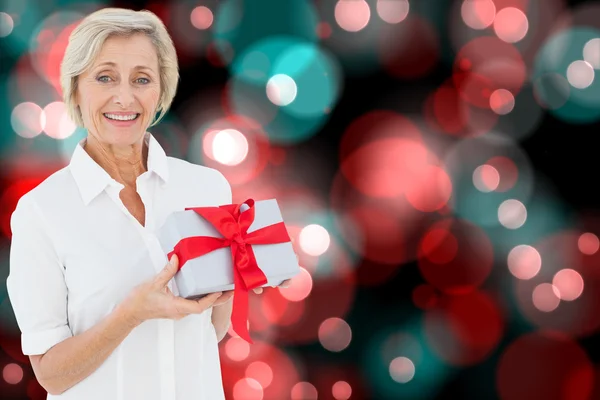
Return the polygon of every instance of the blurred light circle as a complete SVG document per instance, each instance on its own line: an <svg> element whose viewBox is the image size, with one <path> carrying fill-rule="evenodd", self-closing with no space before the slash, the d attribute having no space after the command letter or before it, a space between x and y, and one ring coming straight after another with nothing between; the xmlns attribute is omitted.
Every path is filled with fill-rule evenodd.
<svg viewBox="0 0 600 400"><path fill-rule="evenodd" d="M269 36L249 45L247 49L236 57L232 65L232 74L225 91L225 98L229 112L240 114L257 121L269 137L271 142L283 144L297 143L314 135L329 118L329 114L339 99L342 82L342 71L337 60L329 51L312 43L290 36Z"/></svg>
<svg viewBox="0 0 600 400"><path fill-rule="evenodd" d="M500 176L500 180L497 186L493 189L498 192L506 192L514 187L519 177L519 171L517 166L514 161L510 158L505 156L496 156L487 160L487 164L496 170Z"/></svg>
<svg viewBox="0 0 600 400"><path fill-rule="evenodd" d="M554 287L558 289L560 300L567 301L573 301L580 297L584 289L584 283L583 279L579 273L572 269L562 269L555 274L552 283Z"/></svg>
<svg viewBox="0 0 600 400"><path fill-rule="evenodd" d="M544 111L536 96L535 89L531 81L527 81L524 85L519 93L515 96L509 91L505 93L505 96L497 96L496 101L489 106L499 106L494 112L499 115L498 121L494 128L498 132L515 140L522 141L534 135L541 126L543 122ZM494 97L503 92L493 92Z"/></svg>
<svg viewBox="0 0 600 400"><path fill-rule="evenodd" d="M200 30L206 30L210 28L213 22L214 17L212 11L208 7L204 6L198 6L193 9L190 18L192 25L196 28Z"/></svg>
<svg viewBox="0 0 600 400"><path fill-rule="evenodd" d="M297 88L296 84L292 78L284 74L279 74L272 77L268 80L266 89L267 91L267 96L272 103L279 106L286 106L293 102L297 94Z"/></svg>
<svg viewBox="0 0 600 400"><path fill-rule="evenodd" d="M269 291L267 295L264 294L261 296L260 307L256 314L251 314L250 318L253 323L253 331L269 333L270 329L274 327L291 326L299 322L302 318L305 312L305 302L292 302L283 297L279 291L278 296L274 296L272 291ZM260 318L255 318L260 311Z"/></svg>
<svg viewBox="0 0 600 400"><path fill-rule="evenodd" d="M341 28L349 32L357 32L366 27L370 19L370 11L369 4L363 0L338 0L335 6L334 12L336 21Z"/></svg>
<svg viewBox="0 0 600 400"><path fill-rule="evenodd" d="M503 313L495 300L489 295L481 291L476 290L467 294L461 295L446 295L441 297L439 307L426 311L424 326L427 340L432 349L438 356L451 365L460 366L473 365L479 363L491 355L498 345L504 333L504 320Z"/></svg>
<svg viewBox="0 0 600 400"><path fill-rule="evenodd" d="M440 58L441 48L439 33L429 20L414 14L406 18L401 24L388 25L377 37L378 45L375 49L385 72L395 78L407 80L426 76L434 70ZM419 40L412 40L418 36Z"/></svg>
<svg viewBox="0 0 600 400"><path fill-rule="evenodd" d="M481 36L469 41L458 52L454 64L452 79L462 99L479 108L490 109L490 95L497 89L509 90L513 96L519 95L527 79L527 69L523 57L517 48L513 45L491 36Z"/></svg>
<svg viewBox="0 0 600 400"><path fill-rule="evenodd" d="M273 379L273 372L271 367L266 363L262 361L254 361L247 366L246 371L246 377L256 380L260 384L262 388L267 388L271 383Z"/></svg>
<svg viewBox="0 0 600 400"><path fill-rule="evenodd" d="M387 110L373 110L358 116L351 122L343 135L340 146L339 158L343 160L367 144L375 142L381 139L402 139L408 142L415 142L420 144L422 141L422 135L420 130L413 120L403 115L393 111Z"/></svg>
<svg viewBox="0 0 600 400"><path fill-rule="evenodd" d="M496 372L496 385L500 400L519 400L568 398L570 400L588 400L594 384L593 366L586 352L573 340L565 335L557 334L553 332L539 331L523 335L511 343L504 351L500 358Z"/></svg>
<svg viewBox="0 0 600 400"><path fill-rule="evenodd" d="M514 277L523 280L528 280L536 276L540 270L542 265L542 260L540 254L534 247L527 245L517 245L509 252L507 262L509 270Z"/></svg>
<svg viewBox="0 0 600 400"><path fill-rule="evenodd" d="M307 254L317 257L326 252L329 247L331 241L329 233L324 227L316 224L311 224L304 227L300 232L299 239L299 243L303 251Z"/></svg>
<svg viewBox="0 0 600 400"><path fill-rule="evenodd" d="M241 115L231 114L226 117L216 118L212 115L200 116L208 121L201 124L195 119L189 122L193 127L194 133L189 141L186 157L191 162L197 163L220 170L232 185L237 185L245 183L259 176L266 166L269 160L270 144L262 128L256 121ZM195 109L194 117L200 119Z"/></svg>
<svg viewBox="0 0 600 400"><path fill-rule="evenodd" d="M26 138L34 138L42 132L45 126L45 116L41 107L35 103L29 102L24 102L15 106L11 114L11 124L14 131L20 136Z"/></svg>
<svg viewBox="0 0 600 400"><path fill-rule="evenodd" d="M431 225L428 232L424 234L421 242L418 246L419 254L418 264L422 275L425 280L437 289L445 293L454 294L470 293L482 284L491 272L493 261L493 248L490 240L485 232L481 228L466 221L458 219L447 218Z"/></svg>
<svg viewBox="0 0 600 400"><path fill-rule="evenodd" d="M60 65L65 52L70 34L79 22L84 18L85 14L78 11L69 10L53 12L42 20L31 34L30 41L30 56L33 67L38 74L42 78L53 86L57 93L62 93L62 89L60 86Z"/></svg>
<svg viewBox="0 0 600 400"><path fill-rule="evenodd" d="M421 249L423 256L433 263L436 264L446 264L452 261L456 256L458 252L458 242L455 236L445 228L431 228L424 236L421 243Z"/></svg>
<svg viewBox="0 0 600 400"><path fill-rule="evenodd" d="M333 396L336 400L346 400L350 399L352 393L352 389L349 383L345 381L338 381L333 384L332 388L332 392ZM346 1L352 1L348 0Z"/></svg>
<svg viewBox="0 0 600 400"><path fill-rule="evenodd" d="M532 79L536 86L537 92L542 104L550 104L548 108L552 115L568 123L581 124L588 124L600 120L600 79L594 79L595 72L591 65L582 59L584 46L592 39L598 38L600 34L600 27L577 26L569 28L560 29L550 34L537 53L532 74Z"/></svg>
<svg viewBox="0 0 600 400"><path fill-rule="evenodd" d="M418 307L425 310L430 309L436 306L438 299L438 295L435 289L432 285L426 284L421 284L415 288L412 292L412 299L414 304Z"/></svg>
<svg viewBox="0 0 600 400"><path fill-rule="evenodd" d="M235 385L233 389L233 400L263 400L263 389L259 382L253 379L249 378L241 378Z"/></svg>
<svg viewBox="0 0 600 400"><path fill-rule="evenodd" d="M326 320L319 326L318 336L322 346L326 349L332 352L339 352L347 348L351 342L352 334L350 326L341 318L334 317Z"/></svg>
<svg viewBox="0 0 600 400"><path fill-rule="evenodd" d="M269 322L269 318L276 324L278 343L297 344L314 343L318 338L319 327L324 320L334 317L341 318L345 317L354 303L356 292L356 280L353 269L349 263L348 255L338 245L333 247L319 259L312 277L312 287L309 295L305 297L307 291L300 287L297 295L294 289L294 278L310 275L301 269L301 273L292 279L291 288L279 288L275 290L266 290L263 295L254 297L270 303L270 307L276 315L282 315L274 322L271 316L266 316L263 307L256 306L256 312L250 311L250 319L255 325L260 321ZM297 298L303 301L292 301ZM289 296L289 300L283 296Z"/></svg>
<svg viewBox="0 0 600 400"><path fill-rule="evenodd" d="M318 39L317 34L317 26L321 19L317 14L314 3L303 0L287 0L283 2L273 2L266 6L270 12L265 12L265 7L256 7L252 4L244 1L230 0L209 3L219 5L215 10L215 20L211 31L211 35L217 43L228 43L229 50L237 57L249 49L255 44L271 36L275 33L298 40L316 43ZM293 23L281 17L285 15L294 15Z"/></svg>
<svg viewBox="0 0 600 400"><path fill-rule="evenodd" d="M497 134L490 134L474 138L464 139L446 152L443 163L453 183L453 196L448 204L457 215L478 225L491 227L502 226L504 222L513 229L524 221L520 220L527 215L519 212L521 206L512 200L500 207L507 199L518 197L522 202L529 201L533 194L533 188L534 178L531 164L528 156L514 140ZM493 192L482 192L473 185L473 171L478 167L486 164L498 170L500 178L498 186Z"/></svg>
<svg viewBox="0 0 600 400"><path fill-rule="evenodd" d="M232 360L236 361L240 361L245 360L248 356L250 352L250 347L248 343L244 340L238 337L232 337L225 343L225 351L228 357Z"/></svg>
<svg viewBox="0 0 600 400"><path fill-rule="evenodd" d="M396 357L390 364L389 371L391 376L393 380L399 383L406 383L412 380L415 374L415 365L409 358L405 357Z"/></svg>
<svg viewBox="0 0 600 400"><path fill-rule="evenodd" d="M448 365L440 360L426 340L422 325L417 322L423 319L421 315L415 315L407 321L401 329L393 325L388 325L370 335L368 344L362 348L361 366L363 374L368 378L370 395L363 398L384 399L426 399L435 398L444 380ZM409 360L415 366L413 368L405 358ZM408 381L403 383L398 380Z"/></svg>
<svg viewBox="0 0 600 400"><path fill-rule="evenodd" d="M15 385L21 382L23 377L23 369L18 364L14 363L10 363L5 365L3 369L3 378L8 384Z"/></svg>
<svg viewBox="0 0 600 400"><path fill-rule="evenodd" d="M311 292L313 285L313 281L311 276L309 272L304 268L300 266L300 273L293 277L288 288L279 288L281 295L288 300L294 302L298 302L304 300Z"/></svg>
<svg viewBox="0 0 600 400"><path fill-rule="evenodd" d="M511 92L507 90L503 89L496 89L490 96L490 106L493 111L500 115L505 115L510 113L514 109L515 103L515 99Z"/></svg>
<svg viewBox="0 0 600 400"><path fill-rule="evenodd" d="M516 229L520 228L524 224L527 219L527 209L523 203L515 199L508 199L501 203L498 209L498 218L501 224L508 229Z"/></svg>
<svg viewBox="0 0 600 400"><path fill-rule="evenodd" d="M434 165L427 165L416 173L414 184L408 185L405 196L409 203L417 210L424 212L433 212L445 207L451 196L452 192L452 183L445 170L438 166Z"/></svg>
<svg viewBox="0 0 600 400"><path fill-rule="evenodd" d="M562 332L572 337L586 337L597 333L600 329L600 271L594 267L598 262L599 252L592 256L581 253L578 244L581 232L574 231L560 231L542 238L534 245L543 260L543 264L538 274L530 280L517 280L513 281L516 298L519 309L526 319L540 328ZM564 279L556 280L555 277L559 271L564 270L565 266L577 272L581 276L568 272L559 274L559 278L564 274ZM555 286L561 281L564 288L566 300L577 296L576 301L561 301L562 294L560 286ZM585 282L585 289L581 291Z"/></svg>
<svg viewBox="0 0 600 400"><path fill-rule="evenodd" d="M395 218L390 218L390 213L380 207L363 205L352 207L344 213L345 219L343 225L347 219L351 225L358 227L359 232L344 235L347 232L341 231L345 240L352 249L369 260L383 264L391 264L396 265L406 259L405 250L401 245L405 239L405 235L402 224Z"/></svg>
<svg viewBox="0 0 600 400"><path fill-rule="evenodd" d="M586 61L581 60L577 60L572 62L567 69L567 79L570 84L574 87L578 89L584 89L590 86L594 80L594 76L595 76L593 67Z"/></svg>
<svg viewBox="0 0 600 400"><path fill-rule="evenodd" d="M328 39L331 35L332 34L332 30L331 25L327 22L320 22L317 27L317 30L319 38L324 39Z"/></svg>
<svg viewBox="0 0 600 400"><path fill-rule="evenodd" d="M587 231L579 236L578 243L578 247L580 251L584 254L588 255L592 255L596 253L600 248L600 241L596 235Z"/></svg>
<svg viewBox="0 0 600 400"><path fill-rule="evenodd" d="M325 117L339 100L342 72L334 55L326 50L311 43L303 42L295 42L283 50L273 62L272 72L273 76L284 76L288 78L278 78L279 90L286 89L285 99L291 98L292 89L291 83L287 79L289 78L298 89L294 91L294 98L283 111L297 118L310 118ZM340 0L346 2L356 2L353 0Z"/></svg>
<svg viewBox="0 0 600 400"><path fill-rule="evenodd" d="M250 354L244 362L237 362L231 360L223 354L225 350L224 346L219 346L224 394L222 398L246 400L246 399L263 398L267 400L274 399L289 399L290 388L300 379L296 363L288 354L281 349L268 342L257 334L253 334L253 343L250 350ZM268 386L264 386L263 381L271 380ZM250 296L251 299L262 296Z"/></svg>
<svg viewBox="0 0 600 400"><path fill-rule="evenodd" d="M461 16L466 25L473 29L480 30L487 28L493 23L496 15L496 6L492 0L464 0L461 6Z"/></svg>
<svg viewBox="0 0 600 400"><path fill-rule="evenodd" d="M454 81L454 78L450 78L439 87L439 88L432 92L425 102L424 107L424 111L426 120L433 129L455 137L462 137L466 138L480 136L489 132L496 124L498 120L498 114L492 112L489 106L489 98L486 108L475 107L468 100L468 96L463 95L459 90Z"/></svg>
<svg viewBox="0 0 600 400"><path fill-rule="evenodd" d="M53 102L44 107L43 111L45 118L44 132L50 137L57 139L63 139L67 138L73 134L77 127L71 120L67 113L65 104L61 101Z"/></svg>
<svg viewBox="0 0 600 400"><path fill-rule="evenodd" d="M541 106L547 109L554 110L558 109L565 105L569 99L570 95L570 85L566 77L557 73L544 73L534 79L534 91L536 99Z"/></svg>
<svg viewBox="0 0 600 400"><path fill-rule="evenodd" d="M238 165L248 156L248 142L245 136L237 130L233 129L226 129L215 132L213 135L205 135L205 142L210 141L211 143L212 153L205 152L208 156L212 155L212 159L225 165Z"/></svg>
<svg viewBox="0 0 600 400"><path fill-rule="evenodd" d="M583 52L584 60L591 65L594 69L599 70L600 68L600 38L595 38L590 40L584 45Z"/></svg>
<svg viewBox="0 0 600 400"><path fill-rule="evenodd" d="M515 43L523 39L529 31L529 24L527 16L520 9L513 7L506 7L497 12L494 21L494 30L497 36L502 40L508 43Z"/></svg>
<svg viewBox="0 0 600 400"><path fill-rule="evenodd" d="M314 385L308 382L298 382L292 387L291 394L291 400L318 400L318 394L317 390Z"/></svg>
<svg viewBox="0 0 600 400"><path fill-rule="evenodd" d="M473 173L473 182L475 187L480 191L486 193L493 191L499 186L500 180L500 176L498 170L492 166L488 164L478 166Z"/></svg>
<svg viewBox="0 0 600 400"><path fill-rule="evenodd" d="M410 5L408 0L377 0L376 8L379 16L382 20L388 23L393 24L399 23L406 19L409 13Z"/></svg>
<svg viewBox="0 0 600 400"><path fill-rule="evenodd" d="M533 304L539 311L546 312L552 312L559 306L560 302L560 293L557 288L553 285L549 283L541 283L535 287L532 293L532 300Z"/></svg>
<svg viewBox="0 0 600 400"><path fill-rule="evenodd" d="M8 14L4 12L0 12L0 38L6 37L6 36L10 35L13 30L14 26L14 22L11 16Z"/></svg>

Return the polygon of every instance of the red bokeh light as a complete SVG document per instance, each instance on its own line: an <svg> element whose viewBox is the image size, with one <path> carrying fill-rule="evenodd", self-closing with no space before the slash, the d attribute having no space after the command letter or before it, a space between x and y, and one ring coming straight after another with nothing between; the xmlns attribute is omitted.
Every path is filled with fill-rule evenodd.
<svg viewBox="0 0 600 400"><path fill-rule="evenodd" d="M379 37L379 45L378 52L385 71L393 77L404 79L413 79L428 75L435 67L440 57L440 46L437 32L431 24L425 19L412 14L400 23L387 26L383 29ZM418 40L412 39L418 37Z"/></svg>
<svg viewBox="0 0 600 400"><path fill-rule="evenodd" d="M361 192L366 195L378 198L394 198L410 190L416 190L415 186L420 184L419 179L422 168L428 165L428 150L419 142L411 140L386 138L367 143L342 160L340 169L345 178Z"/></svg>
<svg viewBox="0 0 600 400"><path fill-rule="evenodd" d="M79 20L68 25L62 29L55 40L52 40L49 51L45 54L39 56L43 57L40 62L44 69L47 78L58 94L58 95L62 97L62 89L60 83L60 64L61 64L67 47L70 34L80 22Z"/></svg>
<svg viewBox="0 0 600 400"><path fill-rule="evenodd" d="M588 400L593 387L594 372L593 367L586 353L576 342L565 336L552 332L541 331L527 334L520 337L507 347L499 362L497 371L496 382L500 400L560 399Z"/></svg>
<svg viewBox="0 0 600 400"><path fill-rule="evenodd" d="M242 184L253 180L262 172L267 165L270 157L270 145L267 136L257 122L247 117L240 115L230 115L226 117L216 120L204 129L202 133L203 137L207 135L214 135L215 133L225 129L233 129L238 131L244 135L248 143L248 155L243 161L235 165L225 165L215 161L211 153L212 146L204 146L204 140L201 141L203 147L194 150L200 152L208 151L207 156L203 158L206 166L215 168L222 172L232 185Z"/></svg>
<svg viewBox="0 0 600 400"><path fill-rule="evenodd" d="M513 188L517 181L519 176L519 172L517 167L514 161L507 157L501 156L496 156L487 160L486 164L493 167L497 170L500 177L499 185L495 189L495 191L500 192L505 192Z"/></svg>
<svg viewBox="0 0 600 400"><path fill-rule="evenodd" d="M429 165L419 170L416 175L416 183L408 187L405 193L407 201L416 209L425 212L432 212L440 209L446 205L452 194L452 183L447 173L443 168L433 165Z"/></svg>
<svg viewBox="0 0 600 400"><path fill-rule="evenodd" d="M433 308L437 305L439 296L437 292L434 287L428 284L421 284L414 289L412 293L412 299L414 304L418 307L425 310Z"/></svg>
<svg viewBox="0 0 600 400"><path fill-rule="evenodd" d="M340 160L344 160L352 153L367 143L381 139L387 138L402 139L419 143L421 142L422 136L420 131L416 125L409 119L395 112L388 110L374 110L358 117L351 123L345 132L340 143Z"/></svg>
<svg viewBox="0 0 600 400"><path fill-rule="evenodd" d="M222 365L223 385L225 392L225 397L234 399L238 398L244 400L243 395L247 392L242 388L245 388L255 396L258 391L258 387L262 387L263 399L279 399L288 398L293 385L299 381L299 376L294 363L283 351L265 342L253 338L254 343L250 348L250 352L247 358L242 361L231 361L224 353L224 347L220 346L220 356ZM263 386L261 381L266 380L267 376L263 376L259 373L260 382L255 378L247 376L248 367L252 372L252 365L257 366L262 364L253 364L259 362L266 364L272 372L271 383L267 386ZM251 379L253 382L244 382L240 383L235 394L235 385L243 379ZM264 365L258 370L265 370Z"/></svg>
<svg viewBox="0 0 600 400"><path fill-rule="evenodd" d="M600 331L600 273L596 267L600 258L596 255L591 256L579 252L578 243L581 232L575 231L560 231L544 238L534 245L543 260L541 269L536 276L528 280L514 280L514 285L517 304L522 314L530 321L541 328L562 332L574 337L586 337ZM533 302L534 289L540 285L548 285L552 290L546 289L547 294L558 299L562 297L560 287L551 288L554 278L559 271L564 270L566 265L582 278L580 279L556 282L566 291L567 300L579 295L571 301L557 301L558 305L545 312L538 309ZM573 274L569 273L567 278Z"/></svg>
<svg viewBox="0 0 600 400"><path fill-rule="evenodd" d="M16 181L6 188L0 199L1 210L0 217L0 224L3 234L8 238L13 237L10 228L10 219L21 197L40 184L45 178L31 178L29 179L24 179Z"/></svg>
<svg viewBox="0 0 600 400"><path fill-rule="evenodd" d="M481 108L473 106L463 99L459 91L455 86L451 77L437 89L429 95L425 101L423 112L427 123L433 129L457 137L473 137L482 135L489 132L495 125L498 120L498 115L489 108Z"/></svg>
<svg viewBox="0 0 600 400"><path fill-rule="evenodd" d="M473 290L483 283L490 273L493 263L493 247L485 232L475 225L463 220L447 218L434 224L424 236L419 247L419 267L423 276L429 283L442 292L455 294L468 292Z"/></svg>
<svg viewBox="0 0 600 400"><path fill-rule="evenodd" d="M454 83L462 98L469 103L477 107L486 109L490 109L490 96L496 89L507 89L515 96L519 93L526 79L526 66L519 52L515 47L496 38L487 36L483 36L472 40L460 49L455 60L453 78Z"/></svg>
<svg viewBox="0 0 600 400"><path fill-rule="evenodd" d="M440 296L439 307L427 312L425 319L425 327L427 339L433 351L444 360L450 364L463 366L478 363L488 357L498 344L504 332L504 320L503 313L495 300L485 292L475 291L464 295Z"/></svg>

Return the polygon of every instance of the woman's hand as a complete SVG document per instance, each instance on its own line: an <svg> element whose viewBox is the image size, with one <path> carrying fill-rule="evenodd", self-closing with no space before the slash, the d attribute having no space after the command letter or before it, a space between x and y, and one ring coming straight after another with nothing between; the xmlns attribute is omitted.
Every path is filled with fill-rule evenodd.
<svg viewBox="0 0 600 400"><path fill-rule="evenodd" d="M125 300L123 306L127 313L133 326L136 326L147 320L160 318L173 319L178 320L190 314L200 314L215 304L215 303L221 296L221 292L212 293L200 299L194 300L190 300L174 295L167 285L170 280L178 272L178 259L176 255L173 255L170 261L161 272L158 273L153 279L135 287Z"/></svg>

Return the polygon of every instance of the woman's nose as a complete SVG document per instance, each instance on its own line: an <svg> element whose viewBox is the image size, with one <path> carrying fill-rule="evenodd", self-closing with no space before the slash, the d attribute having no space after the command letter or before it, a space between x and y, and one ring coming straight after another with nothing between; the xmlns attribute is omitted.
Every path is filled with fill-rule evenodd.
<svg viewBox="0 0 600 400"><path fill-rule="evenodd" d="M114 99L115 103L121 105L121 107L126 108L130 107L133 103L134 99L133 92L131 87L128 83L124 83L119 85L117 89L117 93L115 94Z"/></svg>

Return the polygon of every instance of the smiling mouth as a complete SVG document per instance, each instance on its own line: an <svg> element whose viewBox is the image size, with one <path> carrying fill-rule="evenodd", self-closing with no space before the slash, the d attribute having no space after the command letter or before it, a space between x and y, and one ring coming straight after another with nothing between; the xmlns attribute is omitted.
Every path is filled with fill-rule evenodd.
<svg viewBox="0 0 600 400"><path fill-rule="evenodd" d="M117 121L132 121L137 119L140 115L139 113L126 116L121 116L112 114L104 113L104 117L110 120Z"/></svg>

